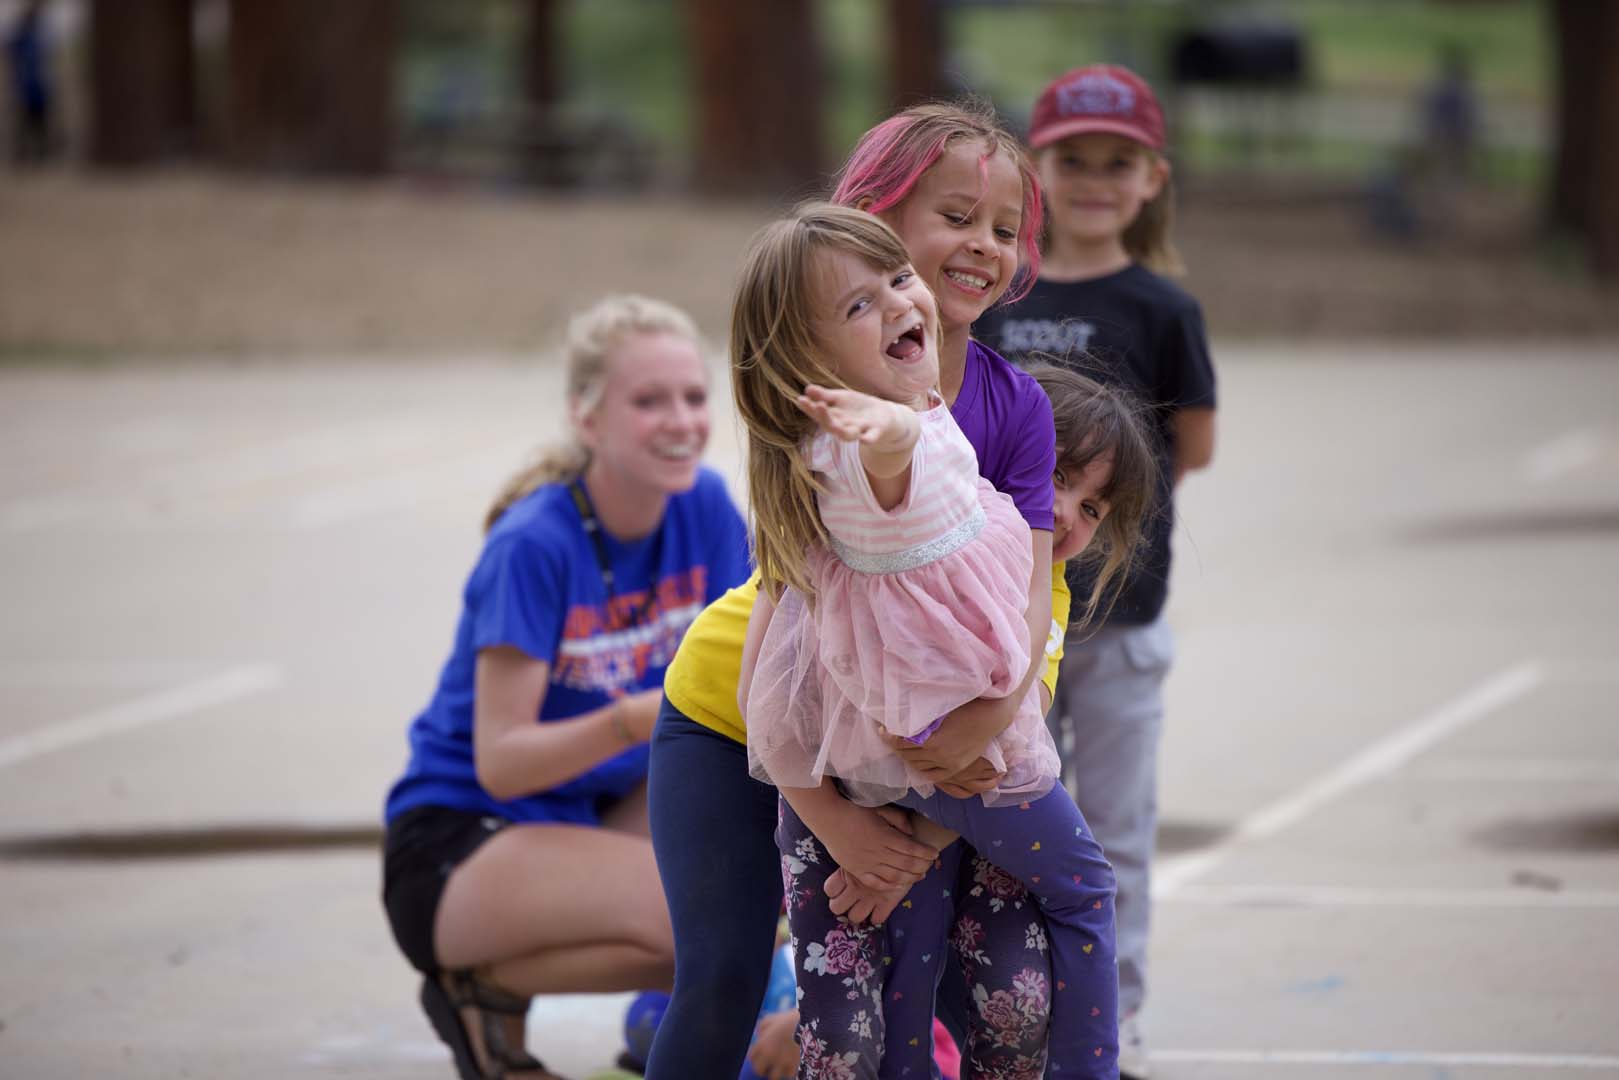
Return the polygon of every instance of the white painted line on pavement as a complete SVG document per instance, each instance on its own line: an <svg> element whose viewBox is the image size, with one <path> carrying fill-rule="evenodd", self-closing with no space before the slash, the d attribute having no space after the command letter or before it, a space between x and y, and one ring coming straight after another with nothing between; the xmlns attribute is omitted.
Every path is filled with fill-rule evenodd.
<svg viewBox="0 0 1619 1080"><path fill-rule="evenodd" d="M1577 429L1552 439L1531 451L1523 459L1522 474L1532 481L1541 482L1552 480L1579 469L1593 461L1606 449L1607 440L1601 432L1593 429Z"/></svg>
<svg viewBox="0 0 1619 1080"><path fill-rule="evenodd" d="M1442 706L1415 723L1376 742L1335 769L1287 797L1246 818L1232 832L1211 848L1164 863L1152 887L1154 898L1166 898L1188 882L1206 873L1244 843L1272 836L1299 821L1323 805L1353 789L1386 776L1434 744L1533 689L1544 679L1541 663L1529 660L1499 674L1455 700Z"/></svg>
<svg viewBox="0 0 1619 1080"><path fill-rule="evenodd" d="M1579 1054L1543 1054L1500 1052L1349 1051L1189 1050L1155 1049L1151 1050L1154 1061L1194 1064L1358 1066L1425 1066L1439 1068L1454 1066L1536 1069L1610 1070L1619 1068L1619 1055Z"/></svg>
<svg viewBox="0 0 1619 1080"><path fill-rule="evenodd" d="M282 684L282 674L278 668L266 664L233 668L209 678L186 684L0 742L0 769L55 751L111 735L178 718L212 707L274 689Z"/></svg>
<svg viewBox="0 0 1619 1080"><path fill-rule="evenodd" d="M1276 885L1182 885L1166 902L1175 904L1241 907L1265 907L1320 908L1355 907L1508 909L1547 908L1619 910L1619 891L1560 891L1526 888L1468 889L1378 889L1351 887Z"/></svg>

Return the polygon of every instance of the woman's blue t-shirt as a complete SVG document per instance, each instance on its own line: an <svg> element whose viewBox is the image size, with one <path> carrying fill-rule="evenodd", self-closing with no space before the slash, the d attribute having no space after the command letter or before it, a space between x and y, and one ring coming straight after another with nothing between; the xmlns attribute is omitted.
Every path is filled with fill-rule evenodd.
<svg viewBox="0 0 1619 1080"><path fill-rule="evenodd" d="M386 800L385 817L389 822L408 809L429 805L496 815L511 820L595 823L601 803L622 798L647 776L648 746L633 747L555 789L510 801L494 800L477 781L472 744L474 671L479 650L506 644L550 665L550 681L537 722L568 718L604 706L615 696L658 687L685 631L705 605L748 577L746 527L717 472L704 468L690 491L671 497L659 529L646 538L622 543L603 533L616 584L611 606L594 548L567 485L545 485L509 508L490 532L465 588L453 648L430 703L410 726L410 762Z"/></svg>

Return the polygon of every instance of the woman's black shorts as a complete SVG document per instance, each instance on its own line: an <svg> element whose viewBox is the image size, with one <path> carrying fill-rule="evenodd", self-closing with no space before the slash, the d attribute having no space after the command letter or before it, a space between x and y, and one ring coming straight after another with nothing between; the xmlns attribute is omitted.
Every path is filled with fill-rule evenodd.
<svg viewBox="0 0 1619 1080"><path fill-rule="evenodd" d="M383 901L395 939L410 963L424 974L435 974L439 968L433 943L436 916L449 875L493 835L512 823L504 818L433 806L424 806L405 811L388 824L385 839L383 885Z"/></svg>

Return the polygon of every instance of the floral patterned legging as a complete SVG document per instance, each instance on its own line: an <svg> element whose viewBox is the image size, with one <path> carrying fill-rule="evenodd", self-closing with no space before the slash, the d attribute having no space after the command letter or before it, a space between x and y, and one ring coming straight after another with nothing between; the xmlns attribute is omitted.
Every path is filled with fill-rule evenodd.
<svg viewBox="0 0 1619 1080"><path fill-rule="evenodd" d="M822 886L837 867L822 845L783 800L776 840L783 854L784 889L797 969L800 1006L801 1080L925 1080L932 1076L931 1031L935 987L944 957L933 955L945 940L938 920L954 918L954 928L945 926L967 978L972 1016L963 1062L963 1080L1038 1080L1044 1074L1050 1005L1051 965L1043 918L1021 883L979 856L963 857L964 844L951 845L883 927L852 927L831 914Z"/></svg>

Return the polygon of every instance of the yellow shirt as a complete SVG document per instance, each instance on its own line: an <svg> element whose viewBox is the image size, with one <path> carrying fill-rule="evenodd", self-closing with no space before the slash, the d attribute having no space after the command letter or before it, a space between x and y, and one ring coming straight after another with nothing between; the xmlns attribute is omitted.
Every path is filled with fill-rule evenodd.
<svg viewBox="0 0 1619 1080"><path fill-rule="evenodd" d="M747 737L737 701L743 647L748 622L759 587L757 573L745 583L732 589L708 606L688 629L665 675L664 690L669 702L690 719L743 744ZM1072 599L1064 574L1065 563L1055 564L1052 575L1053 617L1046 647L1047 666L1042 679L1049 693L1054 693Z"/></svg>

